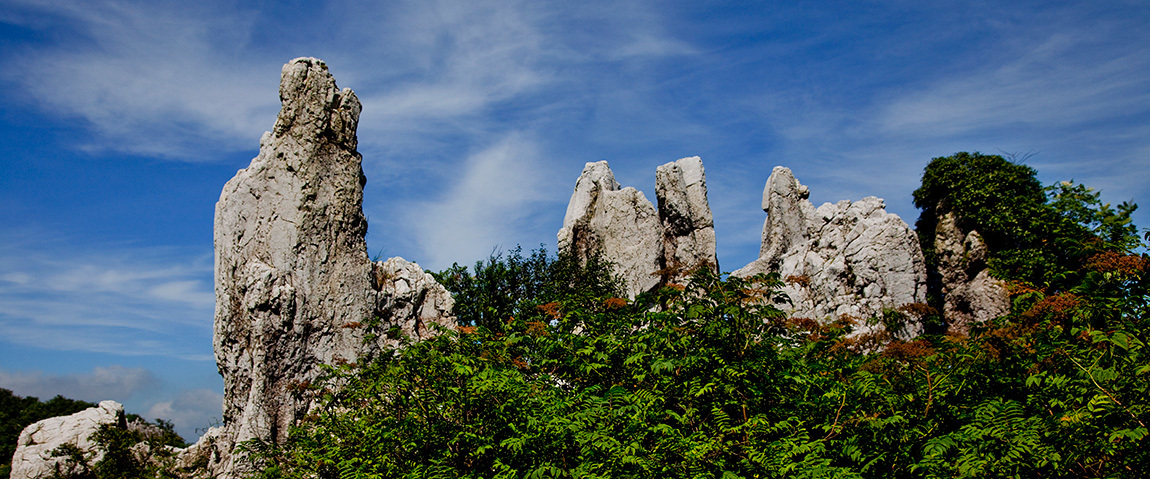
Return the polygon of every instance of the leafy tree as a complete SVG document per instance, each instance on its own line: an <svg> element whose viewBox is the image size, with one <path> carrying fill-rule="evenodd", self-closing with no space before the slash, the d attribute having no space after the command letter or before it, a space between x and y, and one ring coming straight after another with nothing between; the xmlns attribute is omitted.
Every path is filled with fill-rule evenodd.
<svg viewBox="0 0 1150 479"><path fill-rule="evenodd" d="M934 158L924 170L922 186L913 192L915 205L923 211L916 225L929 270L938 268L934 248L936 221L944 213L955 213L964 229L976 229L983 235L990 253L989 266L994 276L1056 291L1065 291L1081 279L1078 275L1087 260L1094 255L1108 251L1131 253L1143 245L1131 217L1137 206L1127 201L1115 207L1101 203L1099 192L1072 182L1062 182L1043 189L1032 167L1011 162L998 155L960 152L948 157ZM937 296L938 278L934 275L931 286Z"/></svg>

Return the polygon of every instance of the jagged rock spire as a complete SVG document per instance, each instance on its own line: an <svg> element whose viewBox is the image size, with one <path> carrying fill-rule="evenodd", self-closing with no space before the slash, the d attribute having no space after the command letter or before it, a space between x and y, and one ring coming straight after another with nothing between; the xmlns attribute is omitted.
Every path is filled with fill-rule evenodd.
<svg viewBox="0 0 1150 479"><path fill-rule="evenodd" d="M656 170L656 192L658 209L639 191L632 187L620 188L606 161L587 163L577 182L568 206L563 226L557 235L560 250L570 250L581 258L586 258L598 248L615 266L627 282L627 292L630 297L649 291L667 281L678 281L701 266L717 270L713 222L708 202L703 164L698 157L689 157L662 165Z"/></svg>
<svg viewBox="0 0 1150 479"><path fill-rule="evenodd" d="M760 258L731 274L744 277L760 273L778 272L787 283L784 289L793 303L784 307L790 315L820 320L833 319L844 314L863 319L881 315L884 308L895 308L911 303L924 303L926 290L926 271L924 259L915 232L895 214L887 213L882 199L870 197L854 202L844 200L834 204L826 203L816 209L808 200L809 190L799 182L787 167L775 167L764 188L763 208L767 215L763 228ZM910 324L908 329L897 333L906 336L918 330L920 325Z"/></svg>
<svg viewBox="0 0 1150 479"><path fill-rule="evenodd" d="M577 182L567 210L563 226L557 235L560 250L568 250L585 259L599 248L616 266L616 271L627 281L627 293L631 297L650 290L659 284L660 278L657 272L661 269L662 245L661 227L656 209L643 193L631 187L621 189L606 161L587 163Z"/></svg>
<svg viewBox="0 0 1150 479"><path fill-rule="evenodd" d="M663 234L663 264L668 281L680 281L698 268L707 268L717 273L716 241L713 218L708 200L705 173L701 159L697 156L684 158L658 166L656 173L656 193Z"/></svg>

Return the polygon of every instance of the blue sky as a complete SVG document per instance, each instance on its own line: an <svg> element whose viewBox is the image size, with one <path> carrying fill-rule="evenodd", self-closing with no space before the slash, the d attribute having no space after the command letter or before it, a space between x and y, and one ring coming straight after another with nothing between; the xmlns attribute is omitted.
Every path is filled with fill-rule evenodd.
<svg viewBox="0 0 1150 479"><path fill-rule="evenodd" d="M1027 155L1045 183L1073 179L1102 190L1104 201L1150 203L1150 5L1142 1L1056 2L546 2L496 1L326 2L308 1L220 2L3 0L0 8L0 295L0 386L28 395L120 400L133 412L172 419L186 438L218 419L222 386L212 359L212 214L222 184L256 155L260 134L274 124L280 66L295 56L325 59L341 87L354 88L364 105L358 136L364 160L370 255L404 257L432 270L476 261L498 248L547 246L552 251L567 202L584 162L608 159L620 183L640 188L653 200L654 168L681 157L700 155L706 167L722 270L735 270L756 258L764 214L759 208L763 184L776 164L791 167L818 203L876 195L910 224L918 216L909 199L929 158L965 151ZM1147 210L1140 210L1137 224L1150 227Z"/></svg>

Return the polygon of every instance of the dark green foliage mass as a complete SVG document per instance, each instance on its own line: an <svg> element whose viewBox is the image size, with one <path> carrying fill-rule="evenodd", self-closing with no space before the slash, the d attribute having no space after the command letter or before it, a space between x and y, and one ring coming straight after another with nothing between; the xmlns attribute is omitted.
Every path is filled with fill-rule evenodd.
<svg viewBox="0 0 1150 479"><path fill-rule="evenodd" d="M542 246L524 258L521 247L517 247L504 256L496 253L487 261L478 261L471 271L457 264L439 273L433 273L434 277L450 291L456 300L454 310L461 326L479 326L496 329L509 318L536 314L538 305L554 302L584 302L622 294L621 279L614 276L607 261L600 255L593 255L583 264L570 254L561 254L556 257L550 257Z"/></svg>
<svg viewBox="0 0 1150 479"><path fill-rule="evenodd" d="M966 230L975 229L984 237L991 255L989 265L995 277L1024 282L1037 287L1065 290L1081 279L1078 275L1087 260L1094 255L1108 251L1132 252L1142 244L1130 217L1137 206L1127 201L1115 207L1102 203L1098 192L1072 182L1063 182L1044 188L1036 177L1036 171L1028 166L1011 162L998 155L960 152L948 157L934 158L924 170L922 185L913 194L915 205L923 211L916 225L928 267L938 266L934 251L935 229L940 214L955 213Z"/></svg>

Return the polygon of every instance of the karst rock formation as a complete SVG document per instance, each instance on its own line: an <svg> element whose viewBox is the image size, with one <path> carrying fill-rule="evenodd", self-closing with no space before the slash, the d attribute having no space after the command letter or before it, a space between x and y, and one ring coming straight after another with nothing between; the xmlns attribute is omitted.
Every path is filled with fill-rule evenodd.
<svg viewBox="0 0 1150 479"><path fill-rule="evenodd" d="M786 285L783 289L793 303L781 307L792 316L823 320L848 315L861 319L880 316L885 308L897 308L907 304L925 302L927 280L925 262L915 232L896 215L887 213L882 199L870 197L854 202L844 200L834 204L826 203L816 209L808 199L810 191L796 179L788 168L775 166L765 186L761 208L768 214L763 228L760 258L731 274L744 277L760 273L779 273ZM908 323L907 329L895 333L903 336L915 333L921 326ZM868 328L863 327L855 331L866 332Z"/></svg>
<svg viewBox="0 0 1150 479"><path fill-rule="evenodd" d="M968 335L971 324L984 322L1010 312L1010 299L1004 282L991 276L987 265L988 249L980 234L975 229L965 230L960 226L961 220L952 212L942 212L938 216L935 232L934 246L937 259L937 267L943 299L943 315L951 332Z"/></svg>
<svg viewBox="0 0 1150 479"><path fill-rule="evenodd" d="M632 187L621 188L605 160L587 164L577 181L566 212L563 225L557 235L559 249L573 252L577 257L585 259L599 250L616 265L616 271L627 281L627 294L632 297L651 290L667 281L674 281L701 267L717 269L713 222L708 200L703 166L699 157L689 157L662 165L656 171L658 209L639 191Z"/></svg>
<svg viewBox="0 0 1150 479"><path fill-rule="evenodd" d="M691 272L701 267L705 267L717 272L716 239L712 214L708 200L704 168L701 159L696 156L681 159L661 165L656 169L656 195L663 236L663 266L669 281L680 281Z"/></svg>
<svg viewBox="0 0 1150 479"><path fill-rule="evenodd" d="M211 463L214 473L233 478L239 469L230 453L236 443L255 438L282 443L292 425L304 416L310 405L289 392L316 379L323 364L359 361L384 344L365 342L371 326L383 332L396 325L415 340L435 332L433 326L453 327L451 295L417 265L398 258L372 263L364 240L368 225L362 210L364 179L356 133L361 104L352 90L339 89L323 61L302 57L283 66L280 89L282 107L273 130L261 138L259 155L224 186L216 207L215 228L216 308L214 342L216 362L224 381L223 429L216 439L218 453Z"/></svg>
<svg viewBox="0 0 1150 479"><path fill-rule="evenodd" d="M364 178L356 135L361 103L350 89L339 89L323 61L300 57L283 66L279 94L283 106L272 130L261 137L259 154L224 186L215 211L215 287L214 352L224 383L223 423L204 434L200 441L177 454L176 463L186 477L238 478L250 471L234 448L250 438L279 443L314 404L291 391L303 389L321 375L321 365L366 360L396 343L386 332L397 329L415 341L455 326L452 295L416 264L400 258L372 262L366 248L367 221L362 209ZM786 167L776 167L767 181L761 202L766 215L759 258L731 275L746 277L760 273L779 273L792 304L782 306L789 315L824 321L847 315L861 319L881 316L885 310L926 301L927 269L916 233L877 197L812 206L807 190ZM718 273L715 233L702 160L689 156L656 168L656 207L637 189L620 187L606 161L587 163L576 183L558 237L559 248L584 260L598 251L615 264L631 297L685 278L702 267ZM989 276L986 267L986 248L977 232L964 230L954 214L942 214L937 223L935 245L947 319L953 329L965 333L970 324L1006 313L1010 304L1002 282ZM66 442L95 453L89 436L100 424L113 423L125 428L122 406L107 400L98 407L74 415L43 420L24 429L13 461L12 478L40 477L57 466L47 452ZM903 338L922 330L916 322L893 332ZM878 326L862 324L857 333Z"/></svg>

